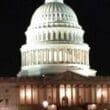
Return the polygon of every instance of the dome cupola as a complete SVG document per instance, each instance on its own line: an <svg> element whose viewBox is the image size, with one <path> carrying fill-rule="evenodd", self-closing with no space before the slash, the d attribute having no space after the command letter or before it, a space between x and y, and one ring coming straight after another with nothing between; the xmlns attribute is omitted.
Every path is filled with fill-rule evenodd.
<svg viewBox="0 0 110 110"><path fill-rule="evenodd" d="M56 2L63 3L63 0L45 0L45 3Z"/></svg>

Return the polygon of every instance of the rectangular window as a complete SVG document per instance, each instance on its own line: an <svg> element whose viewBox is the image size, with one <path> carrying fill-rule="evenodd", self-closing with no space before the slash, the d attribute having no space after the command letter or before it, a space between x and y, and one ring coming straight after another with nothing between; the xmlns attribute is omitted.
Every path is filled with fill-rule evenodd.
<svg viewBox="0 0 110 110"><path fill-rule="evenodd" d="M33 100L33 104L38 104L38 88L37 87L33 87L33 94L32 92Z"/></svg>
<svg viewBox="0 0 110 110"><path fill-rule="evenodd" d="M53 90L53 103L57 103L57 88L54 87Z"/></svg>
<svg viewBox="0 0 110 110"><path fill-rule="evenodd" d="M26 87L26 104L31 104L32 102L32 93L31 86L29 85L27 86Z"/></svg>
<svg viewBox="0 0 110 110"><path fill-rule="evenodd" d="M26 87L22 86L20 88L20 104L25 104L25 88Z"/></svg>
<svg viewBox="0 0 110 110"><path fill-rule="evenodd" d="M72 94L73 104L76 104L76 88L74 86L72 89Z"/></svg>

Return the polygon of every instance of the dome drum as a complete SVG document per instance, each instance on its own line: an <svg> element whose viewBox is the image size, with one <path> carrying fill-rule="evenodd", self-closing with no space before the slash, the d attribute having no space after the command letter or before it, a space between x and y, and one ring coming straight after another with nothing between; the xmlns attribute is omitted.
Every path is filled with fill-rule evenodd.
<svg viewBox="0 0 110 110"><path fill-rule="evenodd" d="M18 75L21 76L19 75L26 76L35 76L45 74L57 74L62 73L66 71L76 72L77 73L76 71L84 71L89 69L89 66L85 65L75 64L67 64L69 65L65 64L47 64L43 65L45 64L42 64L33 66L28 67L30 66L26 67L22 67L22 72Z"/></svg>
<svg viewBox="0 0 110 110"><path fill-rule="evenodd" d="M37 45L39 43L44 43L42 42L51 43L51 42L48 41L54 41L52 42L53 44L58 43L59 40L59 42L59 43L62 43L64 42L60 42L60 40L61 41L65 41L64 44L67 40L69 42L67 43L77 44L81 44L83 43L83 39L84 31L80 29L68 28L62 28L64 27L60 28L59 27L57 28L51 28L45 29L47 28L37 29L29 30L26 32L27 38L27 44L33 44L33 43ZM31 34L32 33L34 34Z"/></svg>
<svg viewBox="0 0 110 110"><path fill-rule="evenodd" d="M22 65L23 69L25 67L31 67L36 65L36 66L40 65L38 66L44 67L41 65L54 65L56 64L61 65L65 65L69 66L70 64L74 66L75 67L84 69L82 68L85 67L82 65L85 65L86 68L87 67L89 66L89 48L87 49L86 47L85 49L83 48L81 49L79 45L79 49L76 45L77 48L72 48L73 46L69 48L70 47L65 48L67 47L58 48L57 45L55 49L55 46L46 48L42 47L44 48L39 48L40 46L36 49L32 50L32 49L29 50L25 49L27 50L22 50ZM52 70L51 71L53 74ZM78 66L75 66L76 65Z"/></svg>

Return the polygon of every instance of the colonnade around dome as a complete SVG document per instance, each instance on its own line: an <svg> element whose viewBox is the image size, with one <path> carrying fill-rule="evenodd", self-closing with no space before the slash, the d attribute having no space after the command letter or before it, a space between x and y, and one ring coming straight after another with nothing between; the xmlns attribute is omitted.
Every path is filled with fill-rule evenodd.
<svg viewBox="0 0 110 110"><path fill-rule="evenodd" d="M35 30L31 30L25 34L27 34L27 44L33 44L37 45L37 43L42 43L46 42L47 44L51 43L55 44L56 43L61 43L59 44L63 43L67 43L82 44L83 42L83 37L84 31L79 29L70 28L62 27L63 28L59 27L61 28L58 27L54 28L56 27L49 28L50 27L46 28L43 28ZM54 42L49 42L52 41Z"/></svg>
<svg viewBox="0 0 110 110"><path fill-rule="evenodd" d="M68 48L64 47L66 48L52 48L38 49L26 51L22 52L22 66L26 66L42 64L77 64L88 65L89 67L89 52L86 50Z"/></svg>

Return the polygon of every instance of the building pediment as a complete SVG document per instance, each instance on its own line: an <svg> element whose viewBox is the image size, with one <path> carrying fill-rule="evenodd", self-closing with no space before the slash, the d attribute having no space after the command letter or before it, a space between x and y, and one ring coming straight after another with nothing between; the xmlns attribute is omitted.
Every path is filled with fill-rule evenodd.
<svg viewBox="0 0 110 110"><path fill-rule="evenodd" d="M64 81L62 82L69 81L84 81L88 79L88 77L82 76L76 73L68 71L65 71L67 72L54 74L48 75L46 73L45 77L45 81L52 81L50 82L59 81L57 82L61 81L60 82Z"/></svg>
<svg viewBox="0 0 110 110"><path fill-rule="evenodd" d="M80 75L74 72L68 71L67 70L66 72L59 74L59 78L63 80L69 80L67 81L72 80L76 81L79 80L87 80L87 77Z"/></svg>

